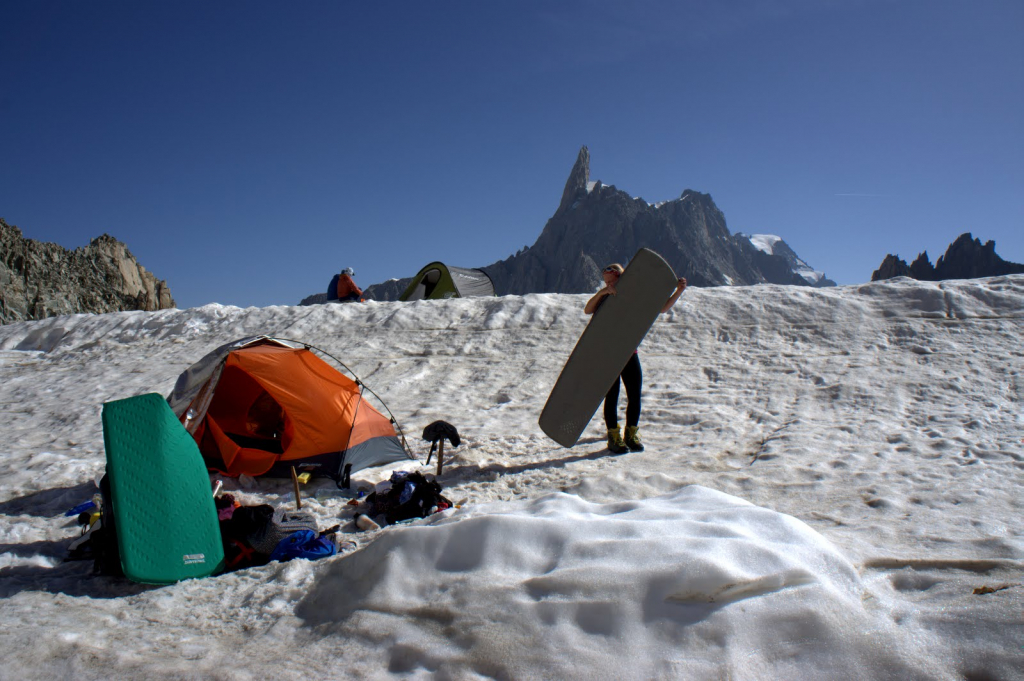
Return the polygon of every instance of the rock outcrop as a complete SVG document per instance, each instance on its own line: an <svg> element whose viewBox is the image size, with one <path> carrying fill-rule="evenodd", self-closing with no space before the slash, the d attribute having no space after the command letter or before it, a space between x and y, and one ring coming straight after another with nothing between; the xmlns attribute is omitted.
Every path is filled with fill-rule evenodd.
<svg viewBox="0 0 1024 681"><path fill-rule="evenodd" d="M58 245L25 238L20 230L0 219L0 323L41 319L64 314L85 313L101 313L129 310L151 311L176 307L166 281L159 280L138 263L125 244L106 234L92 240L88 246L70 251Z"/></svg>
<svg viewBox="0 0 1024 681"><path fill-rule="evenodd" d="M892 254L887 254L879 267L872 275L872 281L887 279L903 276L912 277L910 268L905 261Z"/></svg>
<svg viewBox="0 0 1024 681"><path fill-rule="evenodd" d="M835 285L819 273L814 272L783 243L787 255L765 251L753 245L749 237L730 234L723 215L709 195L688 189L676 200L652 205L610 185L589 181L589 150L583 146L569 175L560 204L535 243L505 260L483 267L493 281L498 295L542 292L575 293L592 291L601 284L601 267L612 262L625 263L641 247L650 248L661 254L680 276L685 276L691 285L708 286L766 283L801 285ZM796 260L807 270L802 275L793 269Z"/></svg>
<svg viewBox="0 0 1024 681"><path fill-rule="evenodd" d="M389 301L398 300L412 282L412 277L397 279L391 279L387 281L369 286L364 291L364 297L368 300Z"/></svg>
<svg viewBox="0 0 1024 681"><path fill-rule="evenodd" d="M873 272L871 280L875 281L904 276L926 281L938 281L952 279L966 279L1024 273L1024 265L1003 260L995 252L995 241L989 240L984 244L969 233L965 233L958 237L933 266L929 259L926 251L921 253L910 266L896 255L888 254L878 269Z"/></svg>

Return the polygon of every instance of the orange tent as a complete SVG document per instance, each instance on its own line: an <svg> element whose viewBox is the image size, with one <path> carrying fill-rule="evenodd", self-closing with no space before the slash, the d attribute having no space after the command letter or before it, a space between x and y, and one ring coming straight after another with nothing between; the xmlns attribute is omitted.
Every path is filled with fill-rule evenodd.
<svg viewBox="0 0 1024 681"><path fill-rule="evenodd" d="M349 474L364 468L410 458L394 419L386 417L365 399L365 391L375 396L360 380L350 378L325 362L306 345L262 336L235 341L215 350L181 374L168 402L198 444L208 467L233 477L242 474L287 477L293 465L298 471L327 476L347 486Z"/></svg>

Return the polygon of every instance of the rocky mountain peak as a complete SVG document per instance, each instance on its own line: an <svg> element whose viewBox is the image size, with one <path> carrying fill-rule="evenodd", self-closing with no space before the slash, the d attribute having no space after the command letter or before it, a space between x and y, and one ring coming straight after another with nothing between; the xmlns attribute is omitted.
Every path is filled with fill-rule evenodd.
<svg viewBox="0 0 1024 681"><path fill-rule="evenodd" d="M20 229L0 219L0 323L40 319L63 314L96 313L130 310L153 310L173 308L175 304L165 281L159 280L138 263L125 244L106 234L91 240L88 246L70 251L56 244L26 239Z"/></svg>
<svg viewBox="0 0 1024 681"><path fill-rule="evenodd" d="M989 240L983 244L969 232L961 235L950 245L934 266L930 262L926 251L921 253L910 266L896 255L888 254L878 269L872 273L872 282L900 276L905 276L920 280L931 281L938 281L950 279L964 279L1024 273L1024 265L1003 260L995 251L995 241Z"/></svg>
<svg viewBox="0 0 1024 681"><path fill-rule="evenodd" d="M680 196L680 201L691 200L714 203L710 194L700 192L692 189L685 189Z"/></svg>
<svg viewBox="0 0 1024 681"><path fill-rule="evenodd" d="M641 247L651 248L663 256L679 275L686 277L692 285L701 286L765 283L804 285L825 285L833 283L822 277L814 283L796 273L786 256L760 252L747 241L736 239L727 228L724 216L709 195L690 189L683 191L678 200L652 205L610 185L589 180L589 149L583 146L568 177L560 204L533 245L503 260L483 268L491 278L499 295L541 292L576 293L592 291L601 284L600 269L609 262L625 263Z"/></svg>
<svg viewBox="0 0 1024 681"><path fill-rule="evenodd" d="M836 286L835 282L827 278L823 272L815 270L799 257L793 249L779 236L770 234L749 234L737 233L733 238L743 250L748 250L752 247L756 251L750 254L755 263L773 281L780 283L795 275L801 279L800 283L816 287Z"/></svg>
<svg viewBox="0 0 1024 681"><path fill-rule="evenodd" d="M973 237L971 233L966 233L959 236L948 248L945 254L938 259L935 266L936 274L945 279L957 279L972 278L1002 274L1023 272L1024 266L1005 261L995 253L995 242L990 240L982 244L981 240Z"/></svg>
<svg viewBox="0 0 1024 681"><path fill-rule="evenodd" d="M576 161L568 177L556 215L561 214L568 210L582 194L586 193L590 175L589 163L590 157L588 148L584 145L580 150Z"/></svg>
<svg viewBox="0 0 1024 681"><path fill-rule="evenodd" d="M928 281L935 280L936 276L935 269L928 256L927 251L923 251L911 264L909 269L910 271L908 275L915 279Z"/></svg>

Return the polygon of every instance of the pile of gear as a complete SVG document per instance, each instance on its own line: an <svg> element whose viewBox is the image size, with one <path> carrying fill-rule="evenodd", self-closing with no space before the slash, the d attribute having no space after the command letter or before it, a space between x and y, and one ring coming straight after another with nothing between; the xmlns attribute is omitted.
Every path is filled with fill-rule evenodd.
<svg viewBox="0 0 1024 681"><path fill-rule="evenodd" d="M295 558L317 559L335 555L344 544L339 542L340 524L321 531L313 514L299 510L276 509L270 505L243 506L238 504L230 494L224 494L216 499L225 556L225 570L229 571L267 564L273 561L286 561Z"/></svg>
<svg viewBox="0 0 1024 681"><path fill-rule="evenodd" d="M321 531L314 514L300 510L276 509L268 504L248 506L239 504L232 495L225 493L215 497L224 554L224 572L264 565L273 561L287 561L297 557L312 560L333 556L342 551L356 548L356 542L341 540L340 524ZM110 511L110 504L102 493L94 495L92 500L70 510L65 515L77 515L83 534L69 546L68 560L92 560L94 574L123 576L114 519ZM109 495L105 475L100 487Z"/></svg>
<svg viewBox="0 0 1024 681"><path fill-rule="evenodd" d="M418 472L395 471L389 479L378 483L370 494L358 503L359 509L355 517L357 526L361 529L373 529L378 526L426 517L453 507L451 500L441 494L443 488L435 479L427 477Z"/></svg>

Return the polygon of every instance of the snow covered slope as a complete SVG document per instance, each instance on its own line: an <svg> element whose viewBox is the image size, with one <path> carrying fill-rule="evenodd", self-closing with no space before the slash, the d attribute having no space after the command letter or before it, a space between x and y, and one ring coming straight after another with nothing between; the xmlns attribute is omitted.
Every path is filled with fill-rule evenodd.
<svg viewBox="0 0 1024 681"><path fill-rule="evenodd" d="M0 635L9 678L593 678L1019 678L1024 664L1022 611L1024 434L1024 275L929 284L905 279L826 289L784 286L692 288L657 322L639 350L644 370L643 453L609 456L598 417L572 450L554 445L535 425L548 392L584 326L584 295L540 295L336 306L247 308L212 305L194 309L70 316L0 327L0 404L6 429L0 449ZM320 562L294 561L156 589L91 575L89 564L61 562L77 528L62 512L90 497L103 466L101 403L145 392L168 393L180 371L222 342L259 332L311 342L340 358L389 403L417 453L426 454L421 428L439 418L455 424L464 438L441 478L446 494L464 506L413 524L357 534L347 498L327 482L308 485L304 504L326 525L340 522L359 548ZM245 502L291 505L290 481L260 480L250 488L225 482ZM367 487L390 473L366 470L353 483Z"/></svg>

